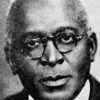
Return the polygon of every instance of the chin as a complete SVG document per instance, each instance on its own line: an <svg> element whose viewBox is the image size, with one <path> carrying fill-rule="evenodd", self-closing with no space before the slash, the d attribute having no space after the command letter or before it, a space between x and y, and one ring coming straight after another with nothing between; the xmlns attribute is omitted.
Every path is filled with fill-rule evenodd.
<svg viewBox="0 0 100 100"><path fill-rule="evenodd" d="M45 92L45 91L39 94L37 98L34 99L38 100L72 100L74 98L73 93L73 91L68 91L70 90L66 91L58 91L54 90L56 91L51 92L53 91L49 92Z"/></svg>
<svg viewBox="0 0 100 100"><path fill-rule="evenodd" d="M33 92L32 95L33 93L33 98L36 100L73 100L76 96L78 94L75 94L78 89L79 91L79 86L75 83L77 82L72 79L69 80L65 83L67 84L63 84L59 86L49 86L46 84L47 85L43 84L39 84L38 87L37 91L38 92L34 91Z"/></svg>
<svg viewBox="0 0 100 100"><path fill-rule="evenodd" d="M45 95L39 98L41 99L38 100L42 99L40 100L71 100L72 97L70 97L66 95L62 94L62 95L58 93L59 94L52 94L54 95L48 94L50 95Z"/></svg>

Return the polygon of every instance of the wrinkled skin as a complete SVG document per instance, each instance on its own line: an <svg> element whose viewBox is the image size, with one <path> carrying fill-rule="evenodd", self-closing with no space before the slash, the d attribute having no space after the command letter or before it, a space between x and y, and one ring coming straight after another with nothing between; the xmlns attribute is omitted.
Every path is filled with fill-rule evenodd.
<svg viewBox="0 0 100 100"><path fill-rule="evenodd" d="M83 87L86 81L90 69L91 55L89 43L89 38L87 34L82 38L82 40L78 42L76 47L70 52L62 54L56 49L52 41L48 41L47 44L47 46L43 55L40 59L36 60L32 60L25 56L21 54L14 54L15 61L11 63L15 63L18 69L20 69L20 72L19 70L18 74L23 84L33 98L41 100L41 99L46 100L67 100L74 99L79 93ZM55 1L57 0L48 0L48 3L43 3L43 7L41 2L41 6L39 9L39 3L36 3L32 2L26 3L24 7L25 15L24 21L25 27L22 26L22 30L19 30L27 33L28 32L41 31L39 32L45 33L46 36L53 36L53 34L58 28L62 27L66 27L70 26L77 29L80 33L84 32L81 30L80 32L78 23L72 19L72 16L74 16L73 9L67 6L65 8L64 2L60 2L61 0ZM57 87L51 88L53 87L48 87L42 84L40 81L42 79L49 76L55 77L57 76L60 75L67 76L68 78L66 82L63 86ZM46 65L42 64L44 63L45 60L47 63Z"/></svg>

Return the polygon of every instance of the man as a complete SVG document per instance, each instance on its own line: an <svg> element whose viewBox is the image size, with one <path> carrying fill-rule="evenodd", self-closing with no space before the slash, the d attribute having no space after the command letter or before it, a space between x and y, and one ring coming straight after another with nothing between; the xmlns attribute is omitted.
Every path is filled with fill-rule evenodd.
<svg viewBox="0 0 100 100"><path fill-rule="evenodd" d="M91 100L100 100L100 86L99 82L94 79L89 73L91 64L94 60L97 48L96 33L92 32L89 26L86 13L81 3L77 0L16 0L12 5L8 14L7 25L7 31L8 35L7 40L7 44L5 48L6 58L14 74L18 74L20 79L22 83L25 88L26 89L19 93L6 98L6 100L27 100L31 98L35 100Z"/></svg>

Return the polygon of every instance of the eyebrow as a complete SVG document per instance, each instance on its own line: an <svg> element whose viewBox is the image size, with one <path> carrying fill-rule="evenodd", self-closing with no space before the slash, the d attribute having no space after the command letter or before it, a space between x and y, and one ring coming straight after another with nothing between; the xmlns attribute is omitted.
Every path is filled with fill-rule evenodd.
<svg viewBox="0 0 100 100"><path fill-rule="evenodd" d="M46 36L46 32L42 31L32 31L28 32L22 32L21 35L18 36L21 37L19 36L24 37L33 36L36 37L34 36L39 37L41 38ZM52 33L54 36L58 34L60 34L60 32L64 32L66 30L71 30L75 32L76 33L78 33L78 29L70 26L66 27L60 27L56 30L53 32Z"/></svg>
<svg viewBox="0 0 100 100"><path fill-rule="evenodd" d="M57 32L55 33L59 33L62 32L66 30L71 30L75 32L76 33L78 33L78 29L70 26L66 27L61 27L55 31Z"/></svg>
<svg viewBox="0 0 100 100"><path fill-rule="evenodd" d="M43 37L43 32L39 31L33 31L29 32L23 32L18 36L22 38L29 37L41 37L39 38Z"/></svg>

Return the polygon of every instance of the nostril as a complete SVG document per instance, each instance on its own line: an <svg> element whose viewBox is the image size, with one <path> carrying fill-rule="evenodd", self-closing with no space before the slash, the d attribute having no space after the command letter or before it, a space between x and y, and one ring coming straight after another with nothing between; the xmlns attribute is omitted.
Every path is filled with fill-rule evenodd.
<svg viewBox="0 0 100 100"><path fill-rule="evenodd" d="M62 64L64 61L64 59L59 59L58 62L58 64Z"/></svg>
<svg viewBox="0 0 100 100"><path fill-rule="evenodd" d="M41 60L38 62L42 63L40 64L44 66L48 65L52 67L55 66L56 62L50 62Z"/></svg>
<svg viewBox="0 0 100 100"><path fill-rule="evenodd" d="M53 67L57 64L62 64L64 62L64 58L62 57L57 58L53 59L49 59L42 57L39 61L40 64L44 66L50 65L49 66Z"/></svg>
<svg viewBox="0 0 100 100"><path fill-rule="evenodd" d="M48 65L47 64L47 61L44 61L40 60L39 62L44 66Z"/></svg>

